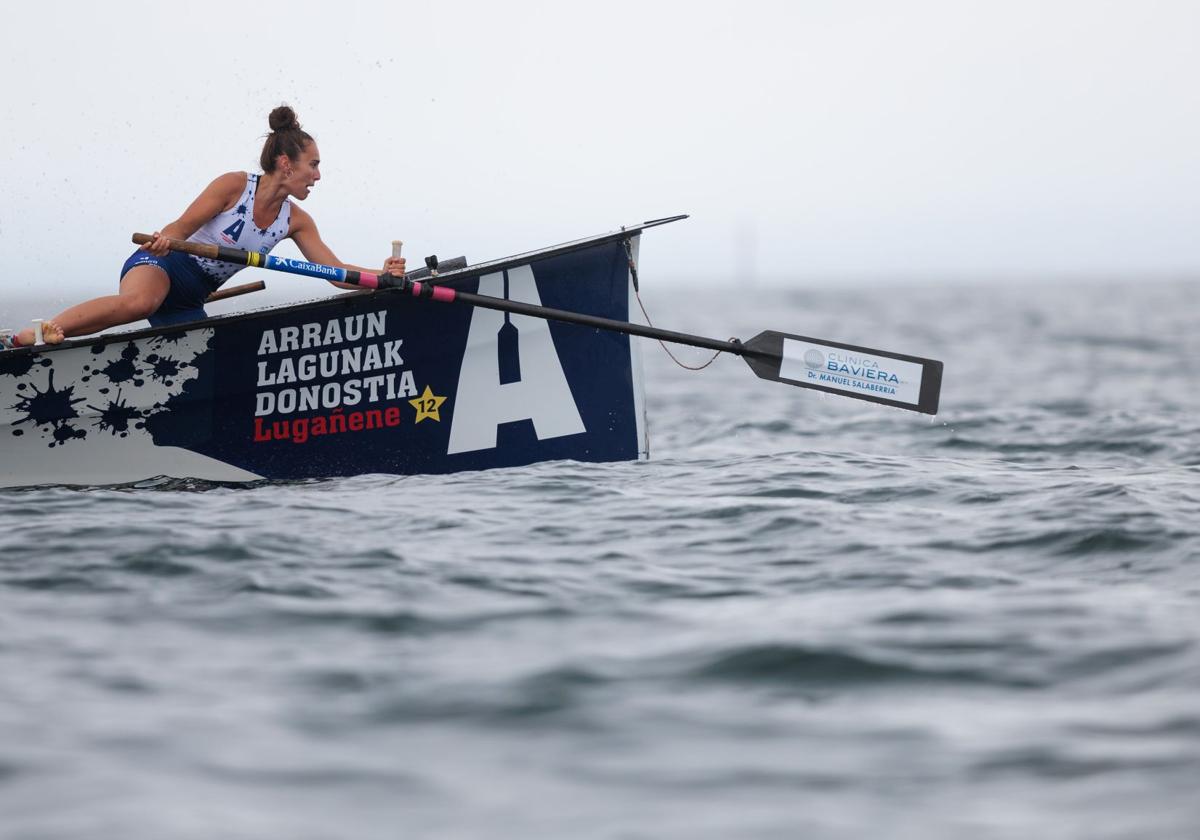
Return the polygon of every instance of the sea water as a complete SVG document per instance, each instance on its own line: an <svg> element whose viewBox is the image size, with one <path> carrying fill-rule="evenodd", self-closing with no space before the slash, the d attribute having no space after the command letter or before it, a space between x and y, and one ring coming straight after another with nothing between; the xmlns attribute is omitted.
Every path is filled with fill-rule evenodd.
<svg viewBox="0 0 1200 840"><path fill-rule="evenodd" d="M658 325L723 338L771 329L945 360L941 413L935 418L758 380L740 359L723 357L699 373L678 368L654 342L643 342L652 459L624 464L548 463L512 470L433 477L378 476L244 487L149 481L139 488L0 490L0 838L22 838L766 838L1188 838L1200 827L1200 283L1087 285L645 292ZM703 363L703 351L674 348L682 362Z"/></svg>

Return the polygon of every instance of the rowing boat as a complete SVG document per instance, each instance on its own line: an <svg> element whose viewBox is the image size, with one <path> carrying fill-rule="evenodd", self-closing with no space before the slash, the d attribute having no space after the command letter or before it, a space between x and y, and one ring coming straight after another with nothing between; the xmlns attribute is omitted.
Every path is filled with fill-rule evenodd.
<svg viewBox="0 0 1200 840"><path fill-rule="evenodd" d="M642 377L637 343L622 335L470 307L436 307L387 291L364 290L294 305L275 307L160 329L143 329L0 353L0 486L43 484L93 485L127 483L160 476L234 482L386 473L441 473L523 465L545 460L613 461L647 457ZM627 320L632 290L628 242L634 255L643 225L437 276L438 284L511 300Z"/></svg>
<svg viewBox="0 0 1200 840"><path fill-rule="evenodd" d="M603 462L648 458L642 367L635 334L736 353L762 378L935 414L941 377L941 362L768 331L747 342L706 339L628 322L636 289L638 244L643 230L683 218L674 216L490 262L439 272L430 277L375 275L221 248L213 257L371 287L335 296L154 329L141 329L0 352L0 487L36 485L113 485L161 477L227 482L310 479L371 473L434 474L517 466L552 460Z"/></svg>

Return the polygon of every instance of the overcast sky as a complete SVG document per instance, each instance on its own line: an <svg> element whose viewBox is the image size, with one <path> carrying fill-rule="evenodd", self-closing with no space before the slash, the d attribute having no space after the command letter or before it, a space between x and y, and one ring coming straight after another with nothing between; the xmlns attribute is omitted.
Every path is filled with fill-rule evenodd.
<svg viewBox="0 0 1200 840"><path fill-rule="evenodd" d="M319 143L325 177L305 204L335 252L346 261L379 265L393 238L403 238L408 256L464 254L478 262L678 212L692 219L646 235L642 268L659 283L757 279L803 287L833 280L972 282L991 279L1200 275L1200 2L1003 0L822 0L818 2L625 2L381 3L329 2L171 4L108 2L84 6L46 1L7 5L0 35L2 187L0 241L8 290L48 277L61 301L114 288L131 233L171 222L212 178L225 171L256 168L270 108L287 101Z"/></svg>

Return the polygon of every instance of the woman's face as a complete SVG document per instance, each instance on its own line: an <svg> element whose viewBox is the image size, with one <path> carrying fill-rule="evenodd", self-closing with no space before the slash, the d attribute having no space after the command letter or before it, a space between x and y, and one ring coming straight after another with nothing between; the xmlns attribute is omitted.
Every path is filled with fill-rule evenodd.
<svg viewBox="0 0 1200 840"><path fill-rule="evenodd" d="M297 159L287 161L284 171L285 175L284 182L288 189L289 194L299 200L303 200L308 197L312 188L321 177L319 169L320 161L319 150L314 142L309 142L305 146ZM291 175L287 174L290 168Z"/></svg>

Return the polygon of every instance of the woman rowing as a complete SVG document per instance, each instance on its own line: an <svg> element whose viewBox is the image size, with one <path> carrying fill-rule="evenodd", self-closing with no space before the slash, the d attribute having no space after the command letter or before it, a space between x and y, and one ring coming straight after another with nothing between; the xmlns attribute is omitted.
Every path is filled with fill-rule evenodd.
<svg viewBox="0 0 1200 840"><path fill-rule="evenodd" d="M341 262L322 239L311 216L288 199L304 200L320 177L320 155L314 139L301 128L291 107L279 106L269 114L270 129L260 159L263 175L232 172L217 177L187 208L181 217L158 231L124 263L118 294L97 298L72 307L42 325L44 342L59 343L66 337L84 335L145 318L155 327L206 318L204 300L242 267L168 250L171 238L267 253L283 239L292 238L307 261L373 273L381 272ZM9 346L25 346L35 343L34 329L26 329L11 338ZM406 260L394 257L386 259L382 271L402 275Z"/></svg>

